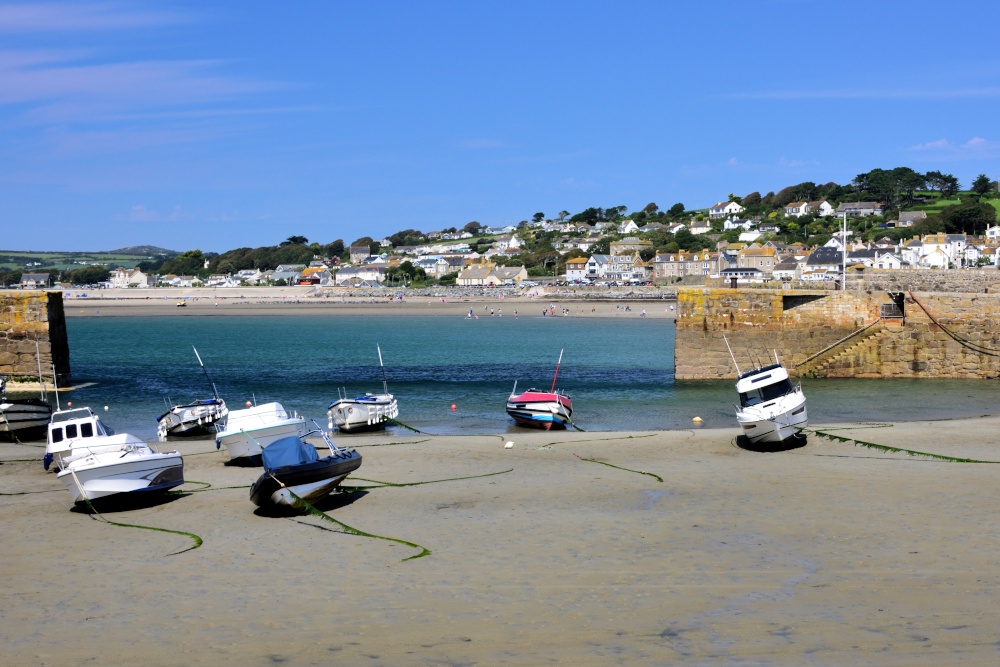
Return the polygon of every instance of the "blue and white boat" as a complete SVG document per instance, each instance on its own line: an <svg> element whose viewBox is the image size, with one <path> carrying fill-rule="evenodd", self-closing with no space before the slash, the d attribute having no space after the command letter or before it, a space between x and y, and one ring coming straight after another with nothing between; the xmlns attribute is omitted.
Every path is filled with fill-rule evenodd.
<svg viewBox="0 0 1000 667"><path fill-rule="evenodd" d="M196 348L193 348L199 363L206 376L214 398L199 400L191 403L175 405L157 418L157 432L159 441L166 441L169 436L193 436L204 435L217 431L220 426L224 427L226 418L229 412L224 400L220 398L214 382L212 382Z"/></svg>
<svg viewBox="0 0 1000 667"><path fill-rule="evenodd" d="M383 393L367 393L350 399L344 390L338 390L338 399L330 403L327 413L329 419L328 428L332 429L335 423L339 430L346 433L384 429L390 423L397 418L399 411L397 401L388 390L380 348L377 346L378 353L383 380Z"/></svg>

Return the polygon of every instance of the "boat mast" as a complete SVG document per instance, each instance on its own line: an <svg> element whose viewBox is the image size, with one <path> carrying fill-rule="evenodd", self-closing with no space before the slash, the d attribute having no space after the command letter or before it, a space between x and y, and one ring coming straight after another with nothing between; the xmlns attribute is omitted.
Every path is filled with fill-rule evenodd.
<svg viewBox="0 0 1000 667"><path fill-rule="evenodd" d="M219 396L215 385L212 381L207 372L207 370L201 359L199 354L194 346L192 346L197 358L200 365L203 371L213 393L215 399L218 400Z"/></svg>
<svg viewBox="0 0 1000 667"><path fill-rule="evenodd" d="M377 343L377 348L380 364L381 371L383 379L383 384L384 394L388 395L387 383L386 378L382 357L379 345Z"/></svg>
<svg viewBox="0 0 1000 667"><path fill-rule="evenodd" d="M555 392L556 379L557 379L562 357L563 355L563 350L561 349L555 372L551 390L551 392Z"/></svg>

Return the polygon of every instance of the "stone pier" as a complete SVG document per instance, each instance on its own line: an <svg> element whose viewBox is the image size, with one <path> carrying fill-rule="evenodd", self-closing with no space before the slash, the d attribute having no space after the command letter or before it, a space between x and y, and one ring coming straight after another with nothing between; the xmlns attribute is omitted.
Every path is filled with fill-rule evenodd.
<svg viewBox="0 0 1000 667"><path fill-rule="evenodd" d="M70 380L70 359L65 317L61 291L12 290L0 292L0 374L12 381L38 381L39 356L43 376L47 382L51 382L54 365L59 384L66 387Z"/></svg>

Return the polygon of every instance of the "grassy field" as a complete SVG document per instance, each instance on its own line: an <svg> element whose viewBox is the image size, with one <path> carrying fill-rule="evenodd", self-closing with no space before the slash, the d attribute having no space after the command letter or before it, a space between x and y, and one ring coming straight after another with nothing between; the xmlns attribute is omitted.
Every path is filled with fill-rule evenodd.
<svg viewBox="0 0 1000 667"><path fill-rule="evenodd" d="M12 270L19 269L29 272L40 272L48 269L55 268L62 270L83 268L90 265L100 265L110 269L114 269L120 266L131 268L136 266L139 262L152 259L151 255L111 253L74 253L52 252L35 252L0 250L0 269Z"/></svg>

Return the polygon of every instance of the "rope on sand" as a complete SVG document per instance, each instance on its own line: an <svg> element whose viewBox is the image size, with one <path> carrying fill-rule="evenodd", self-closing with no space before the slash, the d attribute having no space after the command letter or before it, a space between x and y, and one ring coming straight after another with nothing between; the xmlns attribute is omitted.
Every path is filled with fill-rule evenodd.
<svg viewBox="0 0 1000 667"><path fill-rule="evenodd" d="M1000 464L1000 461L983 460L955 457L932 453L883 445L838 435L823 431L804 428L800 431L813 434L823 438L843 443L853 442L855 446L860 446L887 453L902 453L912 456L916 456L949 462L966 463Z"/></svg>
<svg viewBox="0 0 1000 667"><path fill-rule="evenodd" d="M192 546L173 553L167 554L167 556L177 555L189 551L199 548L203 543L202 538L195 534L188 532L170 529L135 524L131 524L113 521L102 516L94 507L89 499L84 494L84 501L92 513L100 520L111 525L123 527L142 529L182 535L191 538L194 542Z"/></svg>
<svg viewBox="0 0 1000 667"><path fill-rule="evenodd" d="M417 559L432 554L430 550L418 544L397 538L378 535L366 532L348 525L336 519L316 508L311 504L295 494L291 489L284 487L292 497L296 507L305 511L323 520L334 524L340 527L347 532L355 535L394 542L420 550L419 553L403 559L400 562Z"/></svg>
<svg viewBox="0 0 1000 667"><path fill-rule="evenodd" d="M659 476L652 473L630 469L618 466L602 461L590 458L584 458L575 453L572 453L575 457L583 461L596 463L620 470L626 471L649 476L655 478L658 482L663 483L663 479Z"/></svg>
<svg viewBox="0 0 1000 667"><path fill-rule="evenodd" d="M481 478L505 474L513 471L515 469L511 468L503 471L462 477L404 483L399 483L385 482L352 476L350 479L373 483L375 486L347 486L341 485L341 489L348 493L352 493L364 490L385 487L400 487L415 486L434 483L452 481L456 481Z"/></svg>

